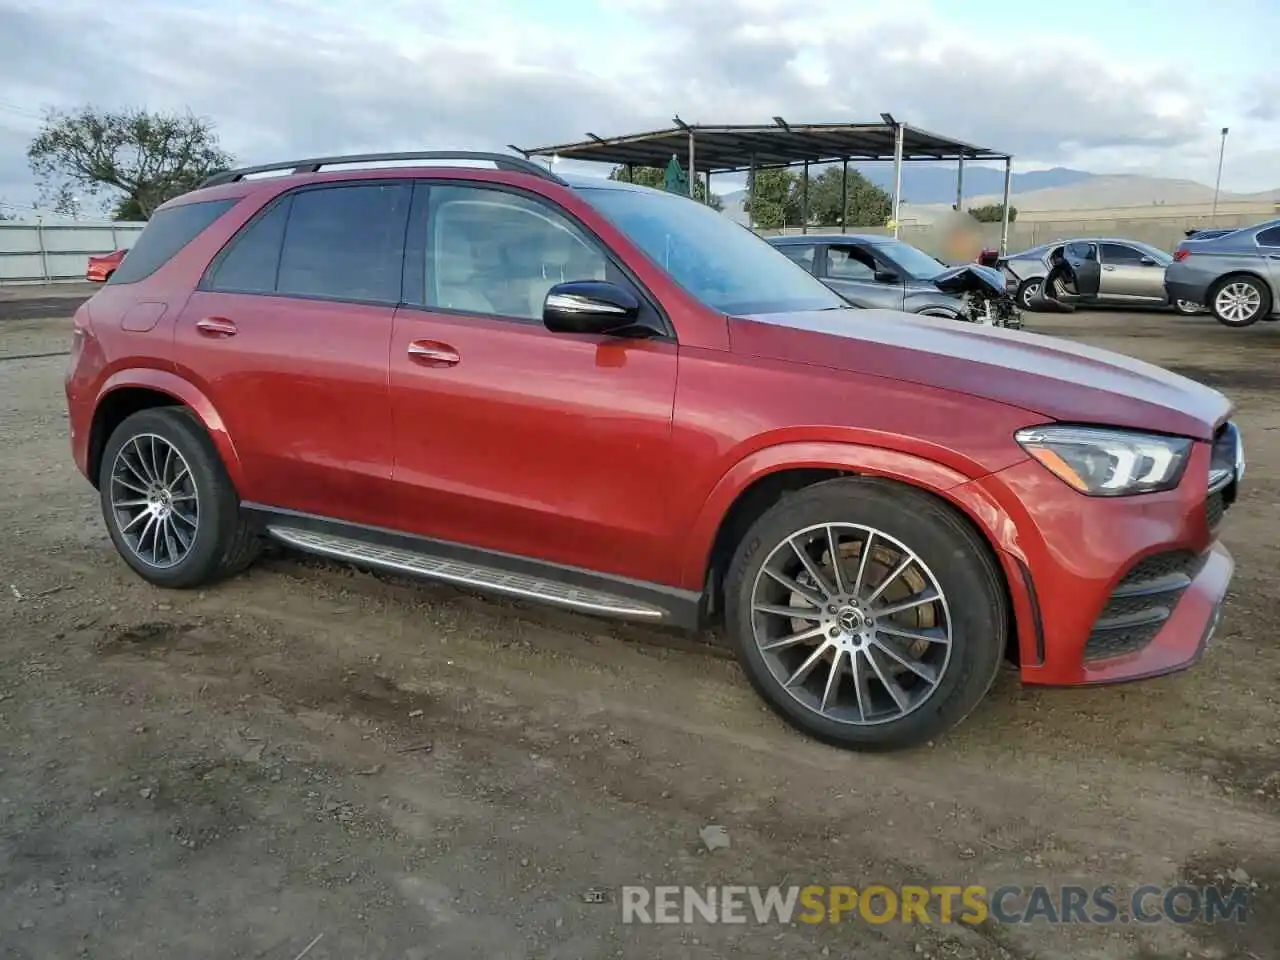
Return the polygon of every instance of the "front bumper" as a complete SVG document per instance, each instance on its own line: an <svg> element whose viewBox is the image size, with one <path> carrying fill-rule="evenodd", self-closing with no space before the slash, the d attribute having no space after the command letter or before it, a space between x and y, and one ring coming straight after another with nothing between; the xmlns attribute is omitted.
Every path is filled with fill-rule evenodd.
<svg viewBox="0 0 1280 960"><path fill-rule="evenodd" d="M1029 684L1070 685L1121 682L1165 674L1194 664L1212 635L1235 566L1230 552L1216 540L1223 515L1233 499L1244 463L1234 467L1232 483L1210 494L1205 481L1211 470L1240 451L1236 432L1225 428L1219 447L1234 444L1234 450L1214 450L1209 443L1196 444L1182 484L1170 492L1112 499L1083 497L1030 459L973 483L998 505L1009 521L1000 544L1015 614L1022 680Z"/></svg>
<svg viewBox="0 0 1280 960"><path fill-rule="evenodd" d="M1171 281L1166 278L1164 285L1167 298L1171 304L1179 300L1184 300L1199 304L1205 304L1207 296L1207 287L1202 284L1182 281Z"/></svg>

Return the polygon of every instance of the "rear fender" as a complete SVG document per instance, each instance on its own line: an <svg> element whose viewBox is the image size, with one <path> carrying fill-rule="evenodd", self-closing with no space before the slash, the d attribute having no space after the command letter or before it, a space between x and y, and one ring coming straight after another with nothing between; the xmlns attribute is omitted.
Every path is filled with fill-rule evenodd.
<svg viewBox="0 0 1280 960"><path fill-rule="evenodd" d="M212 440L233 483L241 489L242 467L231 437L220 415L208 397L193 384L172 372L153 368L131 368L116 372L105 382L94 404L96 411L108 394L123 388L144 388L168 395L192 410Z"/></svg>

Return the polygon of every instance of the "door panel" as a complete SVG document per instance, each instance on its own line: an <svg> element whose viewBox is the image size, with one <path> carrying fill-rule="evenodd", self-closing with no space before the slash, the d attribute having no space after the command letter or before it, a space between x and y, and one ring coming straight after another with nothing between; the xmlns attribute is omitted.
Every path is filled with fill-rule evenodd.
<svg viewBox="0 0 1280 960"><path fill-rule="evenodd" d="M1280 290L1280 227L1272 227L1257 234L1256 241L1271 281L1272 290Z"/></svg>
<svg viewBox="0 0 1280 960"><path fill-rule="evenodd" d="M672 462L671 439L678 347L669 339L631 339L550 333L539 321L545 292L557 281L596 279L627 285L630 279L562 212L543 200L488 187L434 186L416 192L408 263L421 256L425 271L406 271L406 305L396 311L390 365L395 451L394 477L400 530L648 581L670 578L675 533L670 505L671 480L680 466ZM426 343L451 362L423 364L410 350Z"/></svg>
<svg viewBox="0 0 1280 960"><path fill-rule="evenodd" d="M175 355L184 375L202 388L224 419L243 468L242 499L361 523L387 525L395 518L391 497L392 437L387 358L403 266L404 237L412 191L407 183L382 181L301 188L281 196L253 217L215 258L175 326Z"/></svg>
<svg viewBox="0 0 1280 960"><path fill-rule="evenodd" d="M1104 242L1100 244L1101 273L1100 278L1100 294L1103 298L1129 302L1138 301L1163 301L1165 297L1163 286L1164 269L1156 263L1144 264L1145 254L1136 248L1121 244Z"/></svg>
<svg viewBox="0 0 1280 960"><path fill-rule="evenodd" d="M876 272L879 266L871 251L857 245L833 245L825 248L820 264L823 270L823 279L830 287L860 306L868 308L903 310L906 290L904 281L876 280Z"/></svg>
<svg viewBox="0 0 1280 960"><path fill-rule="evenodd" d="M242 499L362 523L385 525L392 517L389 494L393 455L387 373L387 356L395 307L197 291L189 300L175 329L176 355L185 375L205 391L225 422L243 467ZM204 319L234 323L235 335L209 333L199 327Z"/></svg>
<svg viewBox="0 0 1280 960"><path fill-rule="evenodd" d="M1076 296L1083 298L1094 298L1099 295L1101 284L1101 266L1098 260L1097 244L1090 242L1074 242L1064 245L1064 255L1074 274Z"/></svg>

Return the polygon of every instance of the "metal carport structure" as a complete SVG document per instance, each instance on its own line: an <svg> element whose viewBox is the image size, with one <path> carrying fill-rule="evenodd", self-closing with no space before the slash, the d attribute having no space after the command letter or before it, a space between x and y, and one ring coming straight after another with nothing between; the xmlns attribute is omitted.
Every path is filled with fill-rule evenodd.
<svg viewBox="0 0 1280 960"><path fill-rule="evenodd" d="M711 174L747 172L750 192L754 171L802 165L802 229L807 231L809 167L842 162L846 190L849 161L894 162L892 217L897 236L901 201L902 164L909 162L956 161L956 209L962 206L965 161L1004 161L1003 215L999 252L1007 253L1012 166L1012 155L934 134L882 114L879 123L790 123L778 116L771 125L702 125L685 123L676 116L673 128L608 138L589 133L586 141L526 149L509 145L523 156L600 162L628 167L665 167L673 155L684 155L691 197L698 173L705 175L709 197ZM846 191L841 209L848 207ZM749 192L747 209L751 209Z"/></svg>

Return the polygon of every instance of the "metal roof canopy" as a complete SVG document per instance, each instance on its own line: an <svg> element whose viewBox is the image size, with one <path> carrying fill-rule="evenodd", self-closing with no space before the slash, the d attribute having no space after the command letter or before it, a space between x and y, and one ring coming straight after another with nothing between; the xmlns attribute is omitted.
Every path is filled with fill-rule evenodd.
<svg viewBox="0 0 1280 960"><path fill-rule="evenodd" d="M952 161L958 163L956 209L963 204L963 173L966 160L1005 162L1004 209L1000 249L1003 255L1007 247L1009 198L1011 187L1012 155L928 132L897 120L885 112L878 123L790 123L776 116L772 125L688 125L675 116L673 128L605 139L589 132L587 141L527 149L511 146L527 158L535 156L599 162L626 166L665 167L673 155L685 155L691 196L697 170L709 178L712 173L726 173L804 165L803 200L807 206L808 167L812 164L845 163L852 161L894 161L893 224L897 236L901 197L901 164L905 162ZM801 226L807 232L807 210Z"/></svg>

